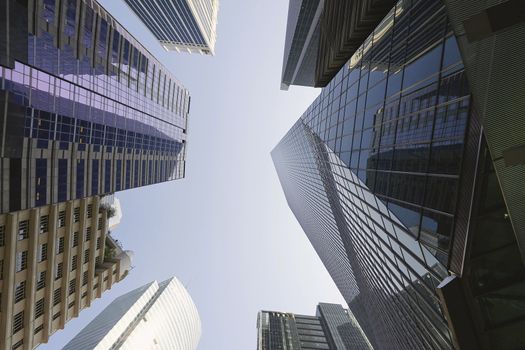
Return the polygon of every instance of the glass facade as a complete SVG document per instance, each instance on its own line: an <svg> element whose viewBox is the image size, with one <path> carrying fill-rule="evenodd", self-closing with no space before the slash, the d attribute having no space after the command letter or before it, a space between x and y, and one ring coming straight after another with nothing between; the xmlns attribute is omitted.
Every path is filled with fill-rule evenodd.
<svg viewBox="0 0 525 350"><path fill-rule="evenodd" d="M159 62L99 5L92 1L78 1L32 0L25 3L8 0L12 10L5 22L10 31L2 29L0 35L12 45L17 40L15 49L0 45L0 115L3 122L1 137L1 212L5 212L122 190L180 178L184 176L186 130L190 103L189 93ZM22 22L28 25L21 30L13 31Z"/></svg>
<svg viewBox="0 0 525 350"><path fill-rule="evenodd" d="M271 153L289 205L294 213L372 344L380 348L413 349L452 348L452 341L435 291L439 282L447 276L454 228L457 223L458 188L463 166L463 156L471 112L469 88L455 38L449 26L444 6L441 2L426 0L417 1L401 0L389 13L307 110Z"/></svg>
<svg viewBox="0 0 525 350"><path fill-rule="evenodd" d="M213 54L215 42L215 30L217 19L218 1L188 0L177 0L173 1L163 0L158 1L124 0L129 6L167 50L178 49L196 49L207 54Z"/></svg>

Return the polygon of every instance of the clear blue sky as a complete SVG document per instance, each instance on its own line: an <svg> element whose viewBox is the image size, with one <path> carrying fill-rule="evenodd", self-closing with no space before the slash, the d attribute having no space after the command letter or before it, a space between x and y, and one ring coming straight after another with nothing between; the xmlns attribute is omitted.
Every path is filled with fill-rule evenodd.
<svg viewBox="0 0 525 350"><path fill-rule="evenodd" d="M288 0L220 0L217 46L215 57L166 52L121 0L101 0L102 5L173 72L190 91L192 98L189 127L186 179L118 193L123 209L123 222L114 233L127 249L135 250L134 268L124 281L116 285L62 330L51 336L49 345L42 345L39 350L61 348L116 297L154 279L161 281L175 275L185 284L196 304L202 321L202 335L199 350L243 350L256 348L256 316L259 309L266 309L313 314L318 301L344 303L342 298L287 205L270 157L270 151L319 93L318 89L292 87L289 92L279 91L288 4Z"/></svg>

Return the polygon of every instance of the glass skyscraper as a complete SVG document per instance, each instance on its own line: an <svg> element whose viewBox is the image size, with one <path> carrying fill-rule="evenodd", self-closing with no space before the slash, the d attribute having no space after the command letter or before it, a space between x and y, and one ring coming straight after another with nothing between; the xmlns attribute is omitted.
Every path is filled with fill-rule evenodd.
<svg viewBox="0 0 525 350"><path fill-rule="evenodd" d="M285 350L318 349L343 350L349 349L364 350L372 349L371 345L355 319L348 310L337 304L321 303L317 306L317 316L311 316L271 311L259 311L257 323L258 333L258 343L257 350Z"/></svg>
<svg viewBox="0 0 525 350"><path fill-rule="evenodd" d="M3 213L118 191L180 178L184 176L187 118L190 106L189 92L159 62L95 1L78 1L34 0L26 1L2 0L0 39L0 187L0 212Z"/></svg>
<svg viewBox="0 0 525 350"><path fill-rule="evenodd" d="M475 348L513 349L513 344L525 344L523 332L524 322L525 271L508 213L493 166L478 113L472 102L473 98L457 42L443 2L426 0L413 1L401 0L366 39L271 153L289 205L373 346L380 349L445 349L467 344Z"/></svg>
<svg viewBox="0 0 525 350"><path fill-rule="evenodd" d="M165 281L159 283L155 281L134 290L116 299L72 339L63 349L68 350L115 349L130 349L191 350L196 350L198 345L201 333L201 324L197 309L186 289L177 278L173 277Z"/></svg>
<svg viewBox="0 0 525 350"><path fill-rule="evenodd" d="M171 50L191 52L195 52L203 54L213 55L216 41L216 31L219 0L124 0L128 5L143 22L166 50Z"/></svg>

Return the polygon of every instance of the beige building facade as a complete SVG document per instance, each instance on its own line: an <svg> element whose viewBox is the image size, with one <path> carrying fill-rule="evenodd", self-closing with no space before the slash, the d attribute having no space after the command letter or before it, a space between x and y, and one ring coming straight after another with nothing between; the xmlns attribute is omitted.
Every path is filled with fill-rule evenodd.
<svg viewBox="0 0 525 350"><path fill-rule="evenodd" d="M0 348L5 349L33 349L41 343L46 343L54 332L63 328L70 319L77 317L82 309L89 307L92 301L99 297L115 283L126 277L131 267L132 253L121 248L119 243L109 236L109 222L108 213L114 212L107 204L101 203L101 198L96 196L0 215Z"/></svg>

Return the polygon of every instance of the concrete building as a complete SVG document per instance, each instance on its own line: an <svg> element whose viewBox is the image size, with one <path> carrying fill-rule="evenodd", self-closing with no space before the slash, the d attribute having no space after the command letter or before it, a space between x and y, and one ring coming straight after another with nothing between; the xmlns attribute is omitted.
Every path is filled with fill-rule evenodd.
<svg viewBox="0 0 525 350"><path fill-rule="evenodd" d="M512 349L525 347L525 273L523 175L524 158L523 145L525 124L523 120L525 70L520 62L525 45L524 5L522 1L398 1L373 28L363 25L360 35L366 34L349 53L340 69L272 152L278 175L290 207L375 349ZM373 1L346 1L347 4L370 4L365 11L354 7L347 19L355 25L367 20L362 11L383 12ZM336 58L335 51L324 51L321 44L317 55ZM325 42L340 41L337 37L324 36ZM339 1L325 1L325 6Z"/></svg>
<svg viewBox="0 0 525 350"><path fill-rule="evenodd" d="M33 349L41 343L47 343L51 335L58 330L63 329L67 322L78 315L82 309L89 307L93 300L101 297L104 292L126 277L131 267L132 252L123 250L108 234L108 207L101 206L99 196L86 198L0 215L0 288L1 294L0 329L0 349Z"/></svg>
<svg viewBox="0 0 525 350"><path fill-rule="evenodd" d="M109 194L123 190L164 182L184 177L187 118L190 106L190 95L183 85L125 29L95 1L28 1L2 0L0 35L0 196L0 213L22 210L92 196Z"/></svg>
<svg viewBox="0 0 525 350"><path fill-rule="evenodd" d="M271 311L260 311L257 318L258 337L257 350L290 350L313 349L345 350L349 349L362 350L371 350L372 348L364 333L351 313L338 304L320 303L317 307L317 316L311 316Z"/></svg>
<svg viewBox="0 0 525 350"><path fill-rule="evenodd" d="M217 19L219 4L219 0L124 0L148 28L159 41L164 48L169 51L187 52L213 55L215 47Z"/></svg>
<svg viewBox="0 0 525 350"><path fill-rule="evenodd" d="M152 282L117 298L62 349L64 350L144 349L177 350L196 350L201 334L201 323L196 307L187 291L180 282L174 277L160 283Z"/></svg>

